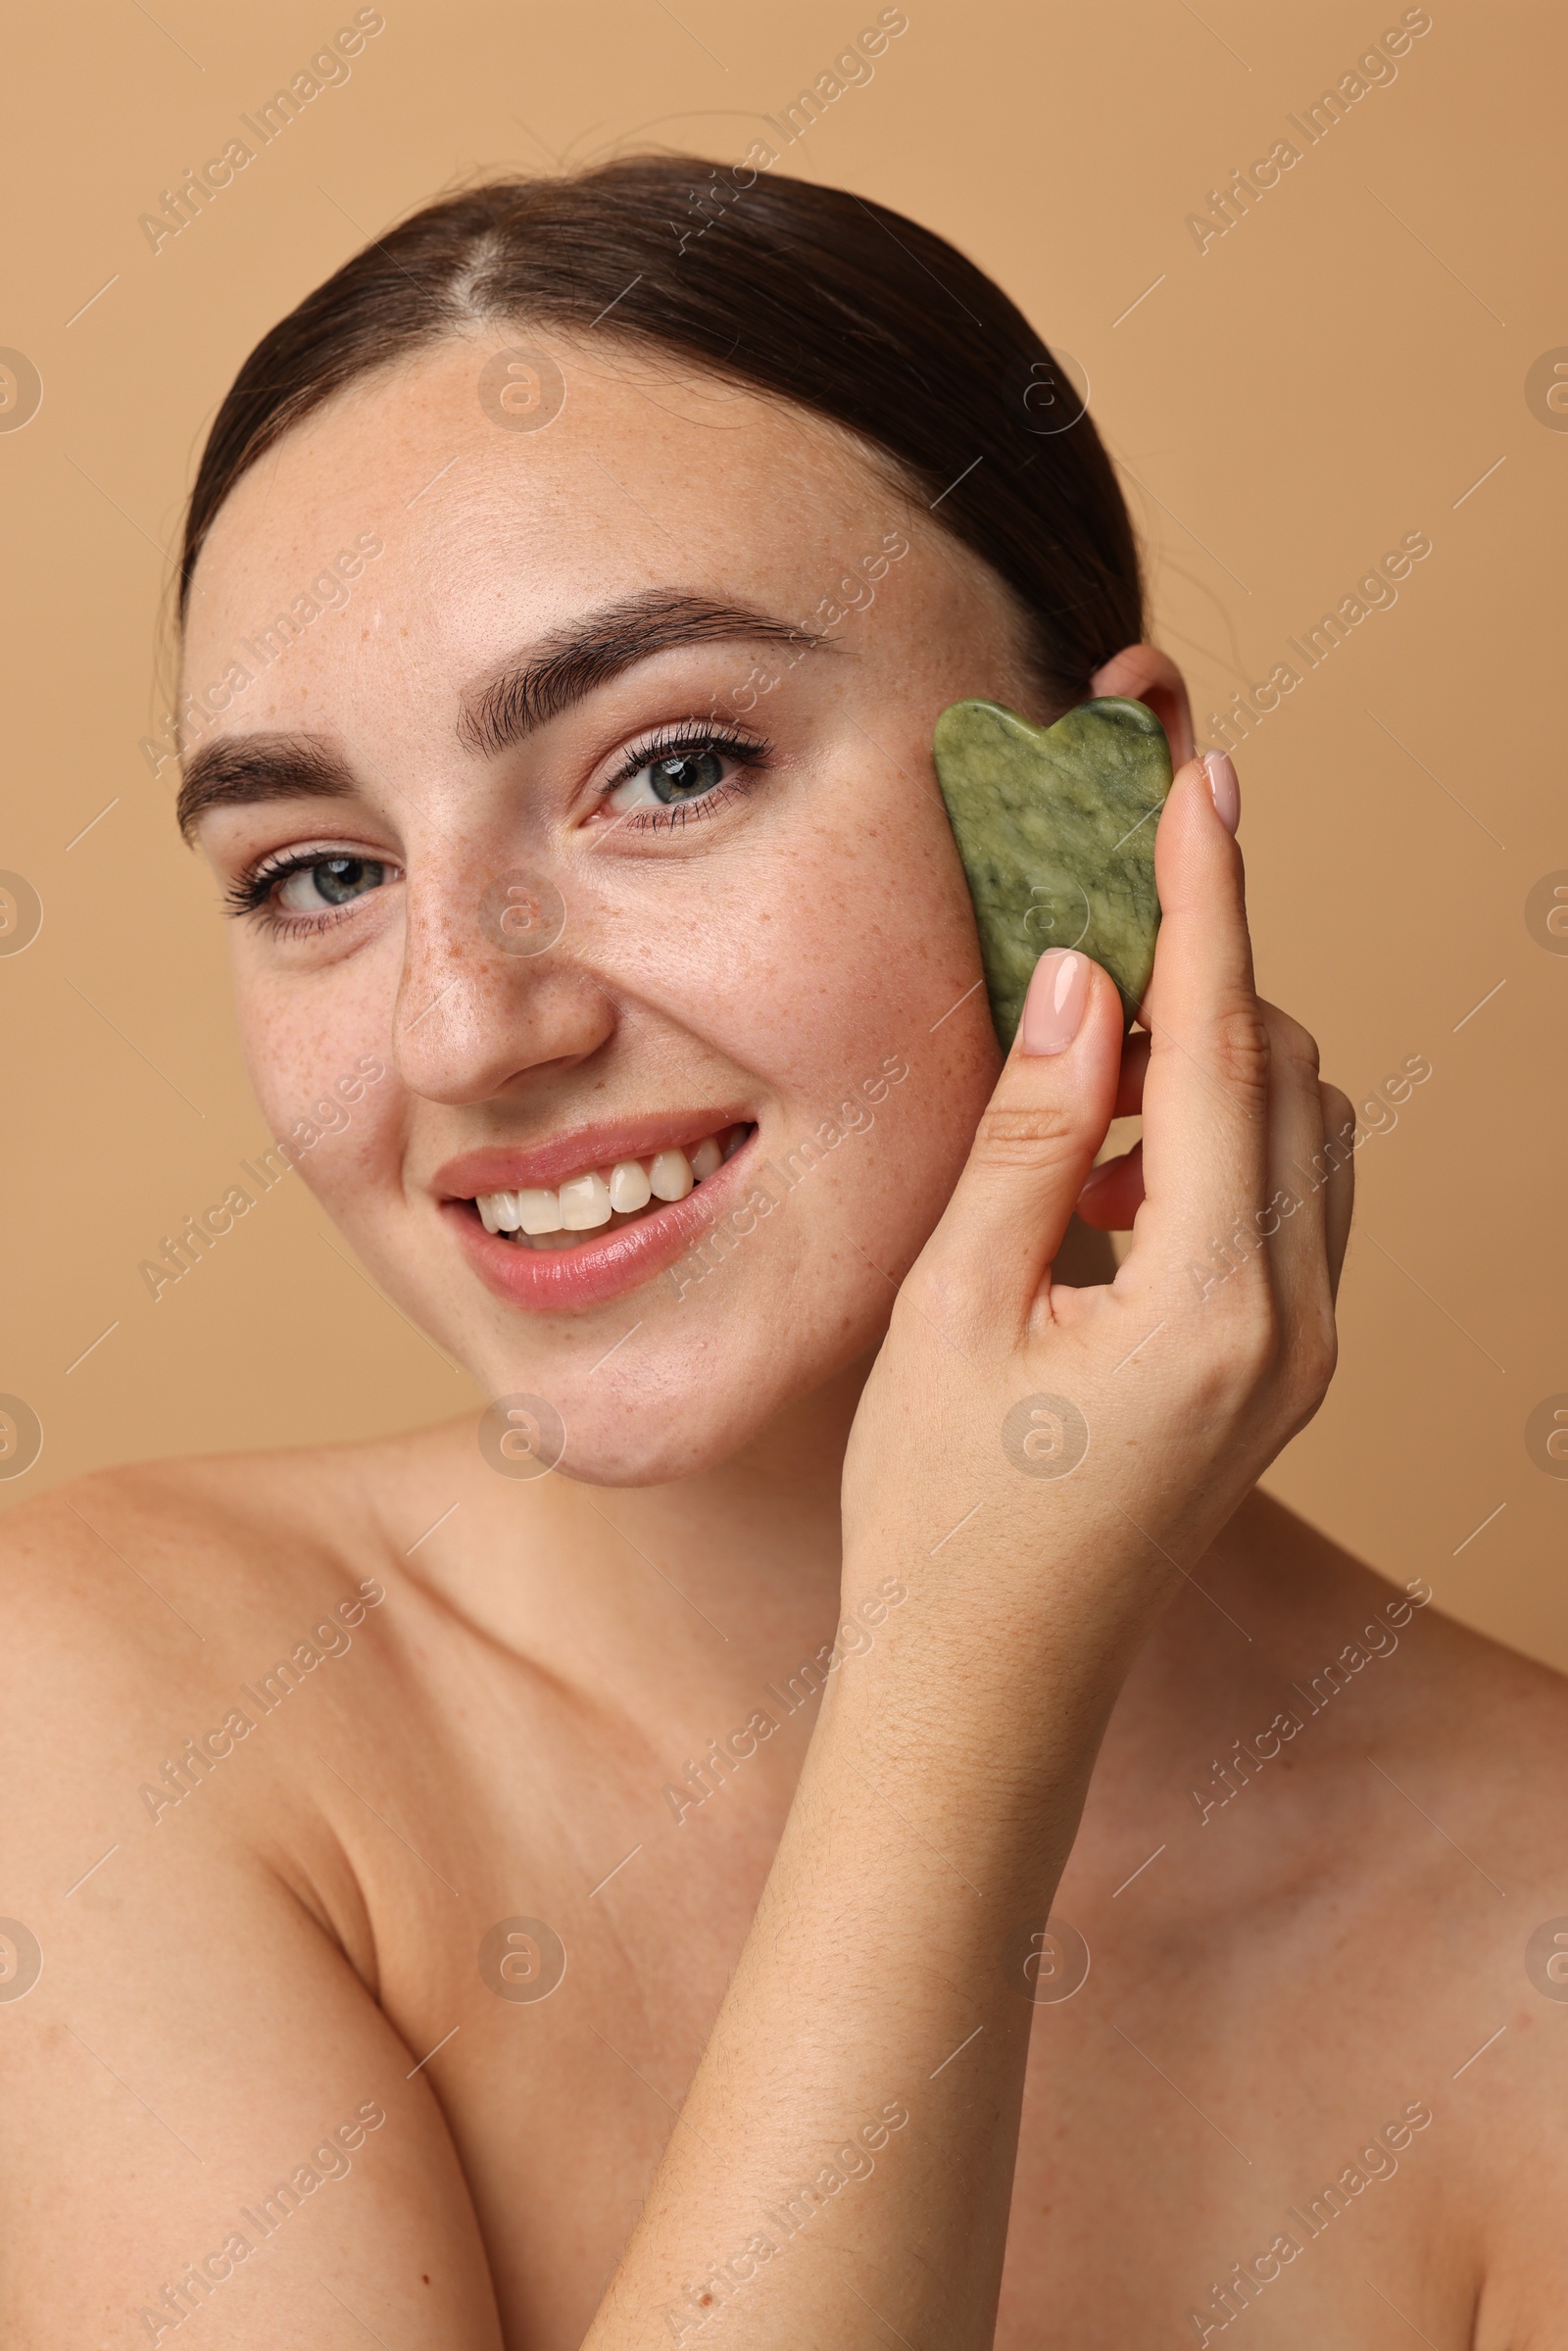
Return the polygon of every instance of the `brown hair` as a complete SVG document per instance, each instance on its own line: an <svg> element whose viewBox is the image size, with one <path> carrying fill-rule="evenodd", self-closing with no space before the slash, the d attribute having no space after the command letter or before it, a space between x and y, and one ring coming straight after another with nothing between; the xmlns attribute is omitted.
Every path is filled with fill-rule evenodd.
<svg viewBox="0 0 1568 2351"><path fill-rule="evenodd" d="M900 215L847 192L739 166L727 171L686 157L637 156L564 177L495 181L431 203L351 259L264 337L243 364L210 432L189 503L179 568L179 616L183 624L195 564L217 513L242 474L289 428L354 381L450 334L529 322L584 333L613 310L607 332L821 414L890 458L901 480L1012 589L1031 627L1033 665L1053 706L1080 699L1095 668L1143 633L1138 553L1114 472L1087 414L1060 429L1080 405L1048 350L1010 300L955 247Z"/></svg>

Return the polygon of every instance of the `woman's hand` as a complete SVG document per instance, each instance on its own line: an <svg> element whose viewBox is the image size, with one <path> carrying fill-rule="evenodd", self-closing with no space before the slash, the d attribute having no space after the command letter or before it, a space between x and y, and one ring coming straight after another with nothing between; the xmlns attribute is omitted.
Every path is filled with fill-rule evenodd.
<svg viewBox="0 0 1568 2351"><path fill-rule="evenodd" d="M1200 759L1177 775L1158 825L1155 870L1164 912L1141 1036L1123 1043L1120 999L1106 974L1078 953L1050 953L1036 969L1018 1035L949 1207L906 1282L856 1422L845 1477L846 1597L894 1560L961 1648L967 1628L996 1653L1003 1620L1020 1666L1048 1637L1058 1658L1070 1626L1107 1698L1178 1569L1194 1563L1275 1454L1317 1409L1335 1363L1333 1304L1350 1215L1349 1102L1319 1081L1313 1039L1255 995L1239 853ZM1133 1225L1132 1249L1109 1286L1077 1290L1053 1283L1052 1263L1078 1203L1093 1223ZM1143 1109L1145 1139L1137 1151L1089 1175L1111 1117ZM1235 807L1234 775L1223 774L1221 801Z"/></svg>
<svg viewBox="0 0 1568 2351"><path fill-rule="evenodd" d="M1349 1216L1348 1151L1328 1169L1324 1132L1342 1127L1349 1105L1318 1083L1312 1040L1254 995L1238 853L1200 763L1177 776L1160 821L1155 862L1164 917L1146 1016L1151 1042L1123 1051L1120 1004L1110 979L1081 955L1047 956L1036 973L1019 1035L949 1208L906 1280L855 1423L845 1481L845 1603L878 1628L874 1647L841 1638L801 1781L754 1925L662 2165L586 2348L625 2351L658 2341L847 2351L889 2338L983 2351L994 2338L1033 1995L1021 1961L1039 1946L1107 1712L1154 1611L1325 1390L1334 1359L1332 1305ZM1055 1286L1051 1267L1113 1111L1143 1102L1145 1189L1127 1260L1103 1289ZM1126 1170L1097 1186L1102 1209L1130 1208L1137 1179Z"/></svg>

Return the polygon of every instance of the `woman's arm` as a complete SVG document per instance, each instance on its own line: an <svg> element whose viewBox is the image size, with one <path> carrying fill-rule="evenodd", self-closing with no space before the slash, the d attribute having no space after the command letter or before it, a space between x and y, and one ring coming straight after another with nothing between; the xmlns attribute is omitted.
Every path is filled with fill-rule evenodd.
<svg viewBox="0 0 1568 2351"><path fill-rule="evenodd" d="M317 1691L289 1702L310 1712L256 1726L205 1779L189 1751L241 1701L239 1689L334 1604L343 1577L267 1546L265 1529L229 1522L204 1491L182 1494L178 1472L128 1470L87 1478L16 1513L0 1538L0 1783L6 1789L0 1849L0 2343L30 2351L190 2345L244 2351L384 2341L402 2351L501 2351L502 2332L474 2208L434 2085L346 1955L322 1903L351 1918L358 1903L352 1860L328 1824L333 1793L345 1811L381 1794L359 1707ZM435 1880L428 1918L405 1902L406 1933L452 1935L450 1895ZM319 1756L327 1756L368 1793L351 1794Z"/></svg>
<svg viewBox="0 0 1568 2351"><path fill-rule="evenodd" d="M1117 1102L1122 1017L1112 983L1081 957L1042 963L1024 1023L949 1210L906 1281L857 1420L846 1473L844 1607L874 1607L890 1578L906 1592L866 1655L844 1654L831 1681L787 1827L750 1935L649 2200L587 2341L594 2351L677 2342L833 2350L889 2341L979 2351L994 2335L1031 2012L1048 1915L1111 1702L1154 1616L1275 1453L1317 1407L1334 1364L1333 1293L1349 1220L1349 1171L1324 1175L1325 1111L1338 1127L1348 1104L1319 1084L1311 1039L1254 996L1239 857L1197 761L1179 775L1160 822L1156 867L1164 916L1151 996L1142 1205L1130 1253L1109 1289L1052 1291L1049 1266ZM1071 1025L1074 1004L1052 1002L1064 966L1086 1000L1077 1031L1059 1052L1026 1050Z"/></svg>

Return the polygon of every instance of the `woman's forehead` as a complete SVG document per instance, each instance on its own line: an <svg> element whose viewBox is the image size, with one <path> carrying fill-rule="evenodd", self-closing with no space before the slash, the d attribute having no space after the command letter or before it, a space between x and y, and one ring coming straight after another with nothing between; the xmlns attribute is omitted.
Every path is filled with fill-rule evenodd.
<svg viewBox="0 0 1568 2351"><path fill-rule="evenodd" d="M794 406L615 350L533 337L497 395L494 362L509 350L493 338L455 341L349 387L285 435L243 475L216 518L195 572L185 651L190 675L304 593L313 578L367 537L381 542L373 582L380 630L416 627L426 643L456 634L469 651L490 625L514 628L521 610L548 628L584 603L669 582L813 601L824 569L858 560L860 536L913 521L911 506L887 469L841 429ZM518 384L519 428L505 403Z"/></svg>

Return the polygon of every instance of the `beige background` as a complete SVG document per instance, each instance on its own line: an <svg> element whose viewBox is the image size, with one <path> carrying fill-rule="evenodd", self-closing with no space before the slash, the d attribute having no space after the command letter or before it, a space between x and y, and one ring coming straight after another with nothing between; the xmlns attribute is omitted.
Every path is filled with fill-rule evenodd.
<svg viewBox="0 0 1568 2351"><path fill-rule="evenodd" d="M1204 0L1201 16L1183 0L907 0L908 29L789 154L789 168L899 206L965 247L1082 367L1148 548L1158 638L1190 666L1200 716L1267 672L1404 532L1426 531L1433 554L1261 727L1240 762L1261 984L1317 1030L1328 1067L1358 1099L1412 1053L1434 1073L1360 1155L1361 1216L1345 1282L1343 1367L1325 1409L1270 1479L1280 1495L1395 1576L1426 1575L1459 1616L1568 1668L1563 1535L1568 1486L1532 1462L1523 1436L1531 1408L1568 1386L1564 1321L1562 1018L1568 960L1532 938L1524 910L1533 884L1568 863L1560 727L1563 616L1553 565L1568 438L1526 401L1531 363L1568 341L1562 271L1564 27L1560 8L1433 0L1431 29L1243 221L1201 253L1185 221L1233 169L1262 155L1401 12L1385 0ZM357 1436L462 1408L469 1385L368 1286L297 1181L276 1193L155 1307L135 1269L184 1214L217 1200L267 1137L239 1067L216 894L171 824L172 766L155 779L137 746L166 709L159 653L171 540L206 423L250 343L367 236L460 176L661 142L733 160L877 11L871 0L573 0L565 7L387 3L385 31L195 223L154 255L136 223L186 168L209 157L354 11L322 1L96 3L81 19L38 11L12 34L20 118L6 157L13 268L0 335L42 371L44 404L24 430L0 434L0 477L13 525L4 638L17 662L0 865L28 877L46 907L40 936L0 964L10 1178L0 1383L42 1416L45 1451L5 1502L113 1459Z"/></svg>

